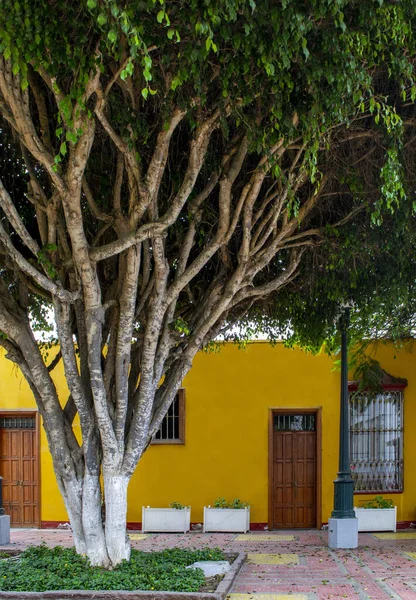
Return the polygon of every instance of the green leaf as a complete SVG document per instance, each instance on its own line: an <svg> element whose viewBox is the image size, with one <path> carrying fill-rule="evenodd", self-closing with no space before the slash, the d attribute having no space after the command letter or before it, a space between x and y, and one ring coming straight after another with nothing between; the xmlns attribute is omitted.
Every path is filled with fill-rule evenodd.
<svg viewBox="0 0 416 600"><path fill-rule="evenodd" d="M114 43L116 42L118 38L117 33L114 29L110 30L108 34L108 38L110 41L110 42Z"/></svg>
<svg viewBox="0 0 416 600"><path fill-rule="evenodd" d="M66 140L74 144L77 142L77 135L75 132L69 131L67 132L66 133Z"/></svg>
<svg viewBox="0 0 416 600"><path fill-rule="evenodd" d="M96 8L97 5L96 0L88 0L87 3L87 7L91 10L95 8Z"/></svg>
<svg viewBox="0 0 416 600"><path fill-rule="evenodd" d="M310 53L307 47L307 39L303 37L302 40L302 46L303 52L305 56L306 60L309 57Z"/></svg>
<svg viewBox="0 0 416 600"><path fill-rule="evenodd" d="M182 84L182 81L179 76L175 76L172 81L171 85L171 89L174 90Z"/></svg>
<svg viewBox="0 0 416 600"><path fill-rule="evenodd" d="M60 151L59 151L61 155L65 156L67 152L67 147L66 142L63 142L60 147Z"/></svg>
<svg viewBox="0 0 416 600"><path fill-rule="evenodd" d="M165 16L165 12L164 10L160 10L157 15L157 19L158 23L162 23Z"/></svg>
<svg viewBox="0 0 416 600"><path fill-rule="evenodd" d="M134 68L133 63L130 61L123 70L120 75L120 76L122 80L126 80L127 78L133 74Z"/></svg>
<svg viewBox="0 0 416 600"><path fill-rule="evenodd" d="M107 18L105 14L101 13L100 13L97 19L99 25L102 26L107 22Z"/></svg>
<svg viewBox="0 0 416 600"><path fill-rule="evenodd" d="M144 99L147 99L149 93L149 89L147 88L143 88L141 91L141 93Z"/></svg>

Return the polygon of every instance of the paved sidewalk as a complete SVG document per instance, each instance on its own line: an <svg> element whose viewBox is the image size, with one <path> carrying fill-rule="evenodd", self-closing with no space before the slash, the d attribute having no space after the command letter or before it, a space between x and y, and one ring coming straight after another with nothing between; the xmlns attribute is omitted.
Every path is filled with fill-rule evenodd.
<svg viewBox="0 0 416 600"><path fill-rule="evenodd" d="M327 532L311 530L310 531L258 532L243 535L235 534L206 534L200 533L178 534L143 534L131 531L132 544L134 548L148 551L174 547L219 547L228 552L248 552L248 559L236 580L230 595L230 600L337 600L341 599L382 600L392 598L398 600L416 600L416 534L414 530L400 532L396 534L359 534L359 549L331 551L327 546ZM65 530L12 530L12 541L8 548L23 548L30 544L37 544L43 541L50 545L72 545L72 534Z"/></svg>

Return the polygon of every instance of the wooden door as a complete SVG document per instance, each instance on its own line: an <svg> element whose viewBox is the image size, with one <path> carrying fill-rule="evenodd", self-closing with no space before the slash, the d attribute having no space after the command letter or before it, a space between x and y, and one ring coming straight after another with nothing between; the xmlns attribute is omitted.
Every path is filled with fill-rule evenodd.
<svg viewBox="0 0 416 600"><path fill-rule="evenodd" d="M39 525L38 476L38 462L36 420L34 416L0 416L0 474L3 478L2 484L3 498L3 506L5 513L10 515L11 527L35 527Z"/></svg>
<svg viewBox="0 0 416 600"><path fill-rule="evenodd" d="M317 527L317 449L316 414L310 413L274 413L272 424L272 464L271 475L272 493L271 497L272 505L272 528L312 528Z"/></svg>

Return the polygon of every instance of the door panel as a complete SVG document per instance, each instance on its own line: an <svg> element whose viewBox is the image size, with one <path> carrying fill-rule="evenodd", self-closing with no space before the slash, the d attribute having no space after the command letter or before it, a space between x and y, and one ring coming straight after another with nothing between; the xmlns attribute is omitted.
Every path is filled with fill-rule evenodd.
<svg viewBox="0 0 416 600"><path fill-rule="evenodd" d="M314 414L289 414L278 413L273 416L272 454L273 458L272 481L272 528L307 528L316 527L317 523L316 487L317 467L317 461L316 450L317 446L316 427L316 419Z"/></svg>
<svg viewBox="0 0 416 600"><path fill-rule="evenodd" d="M10 515L12 527L34 527L38 525L39 519L37 437L35 417L4 417L0 418L0 474L3 478L3 506L5 513Z"/></svg>

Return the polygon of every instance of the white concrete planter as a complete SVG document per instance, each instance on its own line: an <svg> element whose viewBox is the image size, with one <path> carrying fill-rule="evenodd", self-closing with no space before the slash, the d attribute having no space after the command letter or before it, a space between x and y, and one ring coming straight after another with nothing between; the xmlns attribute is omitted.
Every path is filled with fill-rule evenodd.
<svg viewBox="0 0 416 600"><path fill-rule="evenodd" d="M240 509L224 508L218 508L204 507L204 523L203 532L247 532L250 528L250 507Z"/></svg>
<svg viewBox="0 0 416 600"><path fill-rule="evenodd" d="M190 529L190 507L186 507L182 509L166 508L158 508L142 507L142 532L182 532L187 533Z"/></svg>
<svg viewBox="0 0 416 600"><path fill-rule="evenodd" d="M355 514L358 520L358 531L396 531L397 507L384 509L376 508L354 508Z"/></svg>

